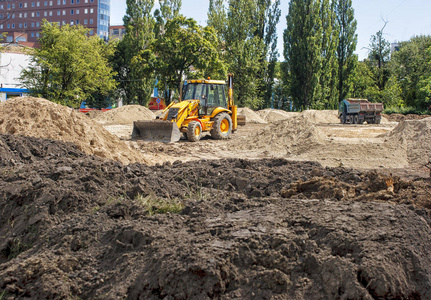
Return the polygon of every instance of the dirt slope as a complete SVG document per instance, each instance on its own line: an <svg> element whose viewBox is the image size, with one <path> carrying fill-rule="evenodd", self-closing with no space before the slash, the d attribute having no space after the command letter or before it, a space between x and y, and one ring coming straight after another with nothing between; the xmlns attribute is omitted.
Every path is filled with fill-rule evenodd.
<svg viewBox="0 0 431 300"><path fill-rule="evenodd" d="M124 165L81 155L66 157L62 154L67 145L56 142L10 136L5 136L8 145L22 144L21 148L8 152L9 158L3 161L17 160L32 151L35 160L23 160L21 165L4 167L0 173L0 260L0 291L4 299L206 299L210 298L227 299L431 299L431 221L429 217L431 180L425 179L409 182L371 172L366 173L344 168L322 168L318 163L290 162L281 159L252 161L234 159L167 164L151 167L138 164ZM146 198L182 202L184 207L179 214L170 213L150 215L144 202ZM46 143L57 144L45 149ZM39 152L30 150L44 148Z"/></svg>
<svg viewBox="0 0 431 300"><path fill-rule="evenodd" d="M23 97L0 103L0 133L36 137L74 143L83 152L104 158L117 160L123 163L127 163L139 161L144 162L142 155L131 149L117 137L111 134L100 125L83 114L65 106L59 105L44 99L29 97Z"/></svg>
<svg viewBox="0 0 431 300"><path fill-rule="evenodd" d="M99 123L109 125L115 124L118 125L131 125L134 121L143 120L151 120L155 118L155 114L152 111L145 107L140 105L127 105L121 107L110 110L103 113L99 113L94 115L95 116L90 115L91 118Z"/></svg>

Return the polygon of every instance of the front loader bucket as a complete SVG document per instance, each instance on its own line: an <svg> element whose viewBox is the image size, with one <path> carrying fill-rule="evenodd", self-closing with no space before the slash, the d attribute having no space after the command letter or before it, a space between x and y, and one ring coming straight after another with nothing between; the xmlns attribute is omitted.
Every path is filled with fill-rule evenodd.
<svg viewBox="0 0 431 300"><path fill-rule="evenodd" d="M181 134L176 123L167 121L159 120L151 120L147 121L134 121L133 126L132 139L135 139L147 141L158 141L167 143L171 143L180 140Z"/></svg>

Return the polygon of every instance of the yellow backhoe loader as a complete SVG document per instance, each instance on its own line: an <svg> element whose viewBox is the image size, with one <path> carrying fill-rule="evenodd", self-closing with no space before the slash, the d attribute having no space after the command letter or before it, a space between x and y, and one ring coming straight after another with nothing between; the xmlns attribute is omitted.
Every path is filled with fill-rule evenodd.
<svg viewBox="0 0 431 300"><path fill-rule="evenodd" d="M210 132L212 138L217 139L228 139L237 128L237 107L233 102L233 75L229 73L228 80L228 96L226 102L226 95L225 90L226 82L218 80L188 80L184 88L184 95L182 100L178 103L172 102L155 120L145 121L135 121L133 126L132 139L136 139L150 141L160 141L169 143L178 141L181 137L181 133L184 133L189 141L194 142L199 141L203 132Z"/></svg>

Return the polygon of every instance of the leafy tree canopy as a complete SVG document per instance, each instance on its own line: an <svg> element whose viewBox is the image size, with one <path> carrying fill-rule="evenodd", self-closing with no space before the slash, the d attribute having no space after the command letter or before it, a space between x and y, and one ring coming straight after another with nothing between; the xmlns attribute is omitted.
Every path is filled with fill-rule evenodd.
<svg viewBox="0 0 431 300"><path fill-rule="evenodd" d="M36 49L32 58L32 65L21 73L21 80L24 86L29 89L32 95L45 98L55 102L73 107L78 107L80 103L94 93L98 92L106 96L117 85L113 79L114 73L108 63L108 56L113 54L113 48L111 44L107 44L97 36L89 36L89 29L79 26L73 26L65 25L60 28L58 24L44 21L40 41L41 49Z"/></svg>

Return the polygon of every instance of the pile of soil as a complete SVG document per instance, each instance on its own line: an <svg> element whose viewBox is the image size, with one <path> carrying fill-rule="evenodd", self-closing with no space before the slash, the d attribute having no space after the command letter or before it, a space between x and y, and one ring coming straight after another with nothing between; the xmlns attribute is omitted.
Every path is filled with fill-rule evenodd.
<svg viewBox="0 0 431 300"><path fill-rule="evenodd" d="M150 120L155 119L155 115L152 111L145 107L140 105L127 105L107 111L101 114L95 114L94 116L90 115L90 118L102 124L107 124L126 125L133 124L134 121L143 120Z"/></svg>
<svg viewBox="0 0 431 300"><path fill-rule="evenodd" d="M232 141L234 147L239 150L249 150L275 152L283 154L296 154L301 153L323 142L326 136L312 123L303 115L291 118L273 123L269 125L257 132L245 137L236 139Z"/></svg>
<svg viewBox="0 0 431 300"><path fill-rule="evenodd" d="M425 164L431 161L431 118L421 118L423 119L411 120L406 120L399 123L397 127L385 135L389 140L406 147L409 163L416 164Z"/></svg>
<svg viewBox="0 0 431 300"><path fill-rule="evenodd" d="M3 299L28 298L50 299L54 298L155 299L249 298L264 299L431 299L431 240L430 199L427 193L431 187L430 179L407 182L393 177L341 168L323 168L315 162L290 162L282 159L253 161L234 159L167 164L151 167L139 164L124 166L117 162L105 161L92 157L63 157L60 153L68 146L57 141L54 146L40 155L40 160L25 160L23 165L6 167L0 174L0 288ZM9 136L9 143L27 145L14 152L18 158L32 149L43 149L46 142L40 139L14 140L17 136ZM157 203L162 200L183 203L180 213L157 214ZM154 208L144 205L146 199L154 199Z"/></svg>
<svg viewBox="0 0 431 300"><path fill-rule="evenodd" d="M267 122L257 113L251 109L247 107L242 107L244 108L238 108L238 114L241 115L245 115L246 117L246 122L249 123L266 124Z"/></svg>
<svg viewBox="0 0 431 300"><path fill-rule="evenodd" d="M430 115L425 115L409 114L405 115L399 114L389 114L391 115L386 114L382 114L382 117L386 118L389 122L401 122L407 120L419 120L430 117Z"/></svg>
<svg viewBox="0 0 431 300"><path fill-rule="evenodd" d="M117 160L125 164L138 161L144 162L142 156L137 152L131 149L117 137L111 134L107 131L99 124L80 112L64 106L56 104L45 99L30 97L24 97L6 101L0 104L0 133L36 137L73 143L84 153L98 156L102 158Z"/></svg>
<svg viewBox="0 0 431 300"><path fill-rule="evenodd" d="M299 113L295 112L288 112L283 110L271 109L263 109L265 110L261 110L257 111L257 114L265 121L269 123L275 122L287 119L299 115Z"/></svg>
<svg viewBox="0 0 431 300"><path fill-rule="evenodd" d="M306 110L300 113L302 115L307 118L310 122L318 124L320 124L340 123L338 116L338 111L334 110Z"/></svg>

